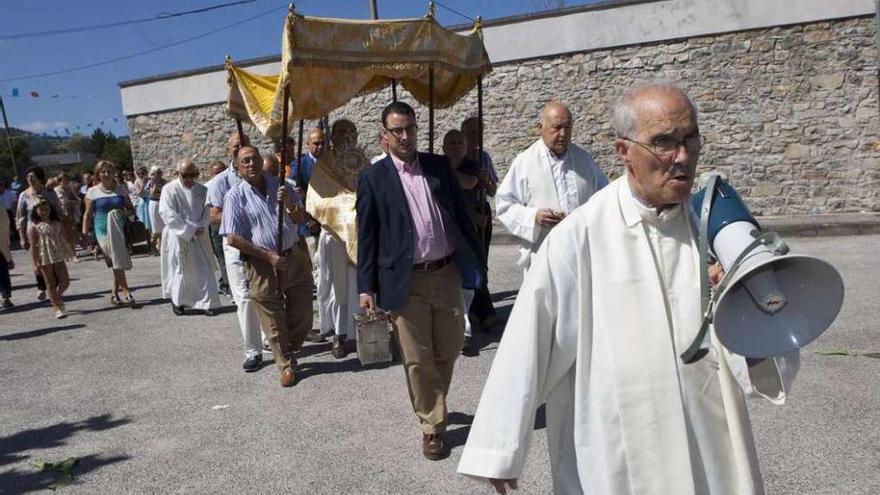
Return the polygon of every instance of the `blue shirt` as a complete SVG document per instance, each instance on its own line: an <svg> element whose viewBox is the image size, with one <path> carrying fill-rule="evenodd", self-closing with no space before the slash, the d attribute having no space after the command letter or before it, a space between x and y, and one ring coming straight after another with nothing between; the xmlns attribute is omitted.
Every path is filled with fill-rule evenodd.
<svg viewBox="0 0 880 495"><path fill-rule="evenodd" d="M489 154L484 150L483 153L483 159L482 164L484 169L488 169L492 182L498 184L498 178L497 173L492 160Z"/></svg>
<svg viewBox="0 0 880 495"><path fill-rule="evenodd" d="M239 179L239 183L227 192L224 199L222 218L219 234L223 236L232 234L240 236L261 248L271 251L275 251L277 245L276 241L277 229L277 212L278 208L277 195L279 184L279 178L263 173L263 178L266 185L266 195L261 194L259 190L246 181ZM292 248L298 239L295 225L289 215L282 211L283 219L283 251ZM295 192L289 190L293 200L297 200Z"/></svg>
<svg viewBox="0 0 880 495"><path fill-rule="evenodd" d="M304 194L307 192L313 170L317 159L309 152L302 157L302 186L301 188ZM295 181L298 168L298 165L295 160L291 162L290 174L287 178L288 185L295 188L297 185ZM298 232L300 236L305 237L313 235L305 223L299 226Z"/></svg>
<svg viewBox="0 0 880 495"><path fill-rule="evenodd" d="M227 193L234 187L243 182L243 181L235 171L233 167L231 166L211 179L205 184L207 188L206 204L215 207L223 209L224 199Z"/></svg>
<svg viewBox="0 0 880 495"><path fill-rule="evenodd" d="M302 183L299 184L303 192L307 191L314 166L317 160L310 152L302 156ZM292 181L295 181L297 177L298 165L295 159L290 165L290 172L288 179Z"/></svg>

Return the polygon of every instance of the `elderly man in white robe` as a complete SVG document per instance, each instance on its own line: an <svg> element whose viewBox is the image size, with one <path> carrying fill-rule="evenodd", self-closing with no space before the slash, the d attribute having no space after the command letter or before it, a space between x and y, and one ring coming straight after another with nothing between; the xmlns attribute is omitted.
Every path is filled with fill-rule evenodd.
<svg viewBox="0 0 880 495"><path fill-rule="evenodd" d="M609 183L607 177L597 165L589 152L571 142L572 132L572 115L568 108L560 102L550 101L542 110L538 127L541 137L515 158L498 189L495 197L498 220L515 236L520 239L520 255L518 264L524 271L528 270L532 258L551 229L567 215L583 204L597 191Z"/></svg>
<svg viewBox="0 0 880 495"><path fill-rule="evenodd" d="M760 395L778 404L785 401L787 387L797 370L797 355L756 362L727 352L714 336L703 358L686 365L679 356L697 336L701 325L701 267L689 197L702 144L695 107L683 91L666 83L637 86L623 95L615 111L616 151L627 173L602 190L552 231L533 260L491 369L458 469L461 474L489 479L500 494L515 486L523 468L538 405L546 401L547 430L554 494L763 494L763 486L743 393ZM526 491L547 492L546 486Z"/></svg>
<svg viewBox="0 0 880 495"><path fill-rule="evenodd" d="M199 172L195 164L188 158L184 158L177 165L178 178L165 186L159 202L159 213L165 225L161 239L161 273L163 297L170 298L173 312L179 316L184 314L186 308L201 310L208 316L214 316L220 306L216 274L219 270L211 246L208 234L209 212L206 202L207 188L196 182Z"/></svg>

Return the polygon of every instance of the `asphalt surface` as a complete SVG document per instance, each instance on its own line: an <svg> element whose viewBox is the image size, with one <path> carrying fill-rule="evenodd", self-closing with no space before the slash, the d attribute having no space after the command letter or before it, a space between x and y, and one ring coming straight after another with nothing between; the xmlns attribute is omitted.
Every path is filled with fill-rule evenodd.
<svg viewBox="0 0 880 495"><path fill-rule="evenodd" d="M107 302L111 276L102 261L86 259L68 266L74 279L66 298L71 317L55 321L49 306L38 302L24 252L15 252L14 309L0 314L0 494L42 491L61 476L56 472L38 472L34 464L39 458L53 463L76 456L73 483L58 490L64 493L288 493L297 494L492 493L490 488L454 473L500 334L480 334L481 356L459 359L449 399L451 457L435 463L421 457L419 428L408 401L403 372L398 364L362 369L354 355L339 361L331 357L328 344L307 344L303 351L299 384L290 390L279 387L277 371L272 364L253 374L242 373L241 337L232 305L217 317L174 316L167 302L160 299L158 258L136 255L129 279L142 308L111 308ZM748 403L768 494L880 494L880 358L818 355L821 350L880 351L877 251L880 236L867 236L788 239L795 252L813 254L832 262L842 273L848 290L843 310L831 329L803 352L800 374L787 404L780 407L753 399ZM520 284L520 272L514 265L515 245L493 246L491 258L492 289L501 315L507 314ZM551 492L545 430L539 423L518 493Z"/></svg>

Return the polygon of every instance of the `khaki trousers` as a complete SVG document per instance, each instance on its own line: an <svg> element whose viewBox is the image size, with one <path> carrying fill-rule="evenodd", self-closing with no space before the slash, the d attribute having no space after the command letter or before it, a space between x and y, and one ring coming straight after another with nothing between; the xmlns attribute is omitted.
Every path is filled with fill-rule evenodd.
<svg viewBox="0 0 880 495"><path fill-rule="evenodd" d="M248 273L250 295L277 366L282 371L296 363L291 356L301 348L308 331L312 328L313 319L312 298L313 281L311 260L304 242L300 241L287 255L287 268L276 273L270 264L262 260L252 259L246 263Z"/></svg>
<svg viewBox="0 0 880 495"><path fill-rule="evenodd" d="M404 307L391 313L392 323L401 349L409 393L413 408L420 421L423 433L428 434L445 431L447 420L446 397L450 386L455 361L459 355L464 339L462 326L461 285L459 270L453 262L435 271L413 271L410 293Z"/></svg>

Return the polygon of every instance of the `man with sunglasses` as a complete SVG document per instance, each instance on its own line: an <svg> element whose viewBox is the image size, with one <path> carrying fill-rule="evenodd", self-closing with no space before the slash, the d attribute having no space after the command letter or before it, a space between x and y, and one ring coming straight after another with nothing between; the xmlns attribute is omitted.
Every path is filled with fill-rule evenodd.
<svg viewBox="0 0 880 495"><path fill-rule="evenodd" d="M679 357L700 331L702 316L700 258L689 199L702 146L696 107L683 90L664 82L632 87L618 102L612 119L617 136L613 146L627 174L597 193L549 234L533 259L494 360L458 469L461 474L489 479L499 494L515 487L524 465L537 408L546 402L547 434L554 493L758 494L764 492L743 392L759 395L779 404L785 401L788 375L775 359L750 362L723 349L715 337L703 358L689 364ZM528 492L548 492L549 488L533 487Z"/></svg>
<svg viewBox="0 0 880 495"><path fill-rule="evenodd" d="M451 381L455 361L463 343L463 316L460 294L461 288L478 288L485 275L479 244L464 194L446 158L437 155L417 152L417 129L415 111L405 103L398 101L387 105L382 114L383 139L387 144L388 156L365 169L359 176L356 202L358 230L357 272L361 308L371 313L381 308L388 311L401 349L411 402L422 428L422 453L428 459L437 460L449 455L443 437L447 424L446 398Z"/></svg>
<svg viewBox="0 0 880 495"><path fill-rule="evenodd" d="M568 108L560 102L550 101L542 109L537 127L541 137L515 158L497 191L496 198L497 218L511 233L520 239L520 256L518 263L524 271L528 270L532 258L538 250L547 234L568 214L584 203L597 191L609 183L607 177L596 164L589 152L571 142L573 118Z"/></svg>
<svg viewBox="0 0 880 495"><path fill-rule="evenodd" d="M163 297L170 299L174 314L180 316L189 308L203 311L206 316L214 316L220 304L215 273L218 269L213 253L207 230L209 222L209 207L206 203L207 188L196 181L200 172L190 158L184 158L177 165L178 178L170 182L164 187L159 202L159 213L164 223L161 245L161 276Z"/></svg>

